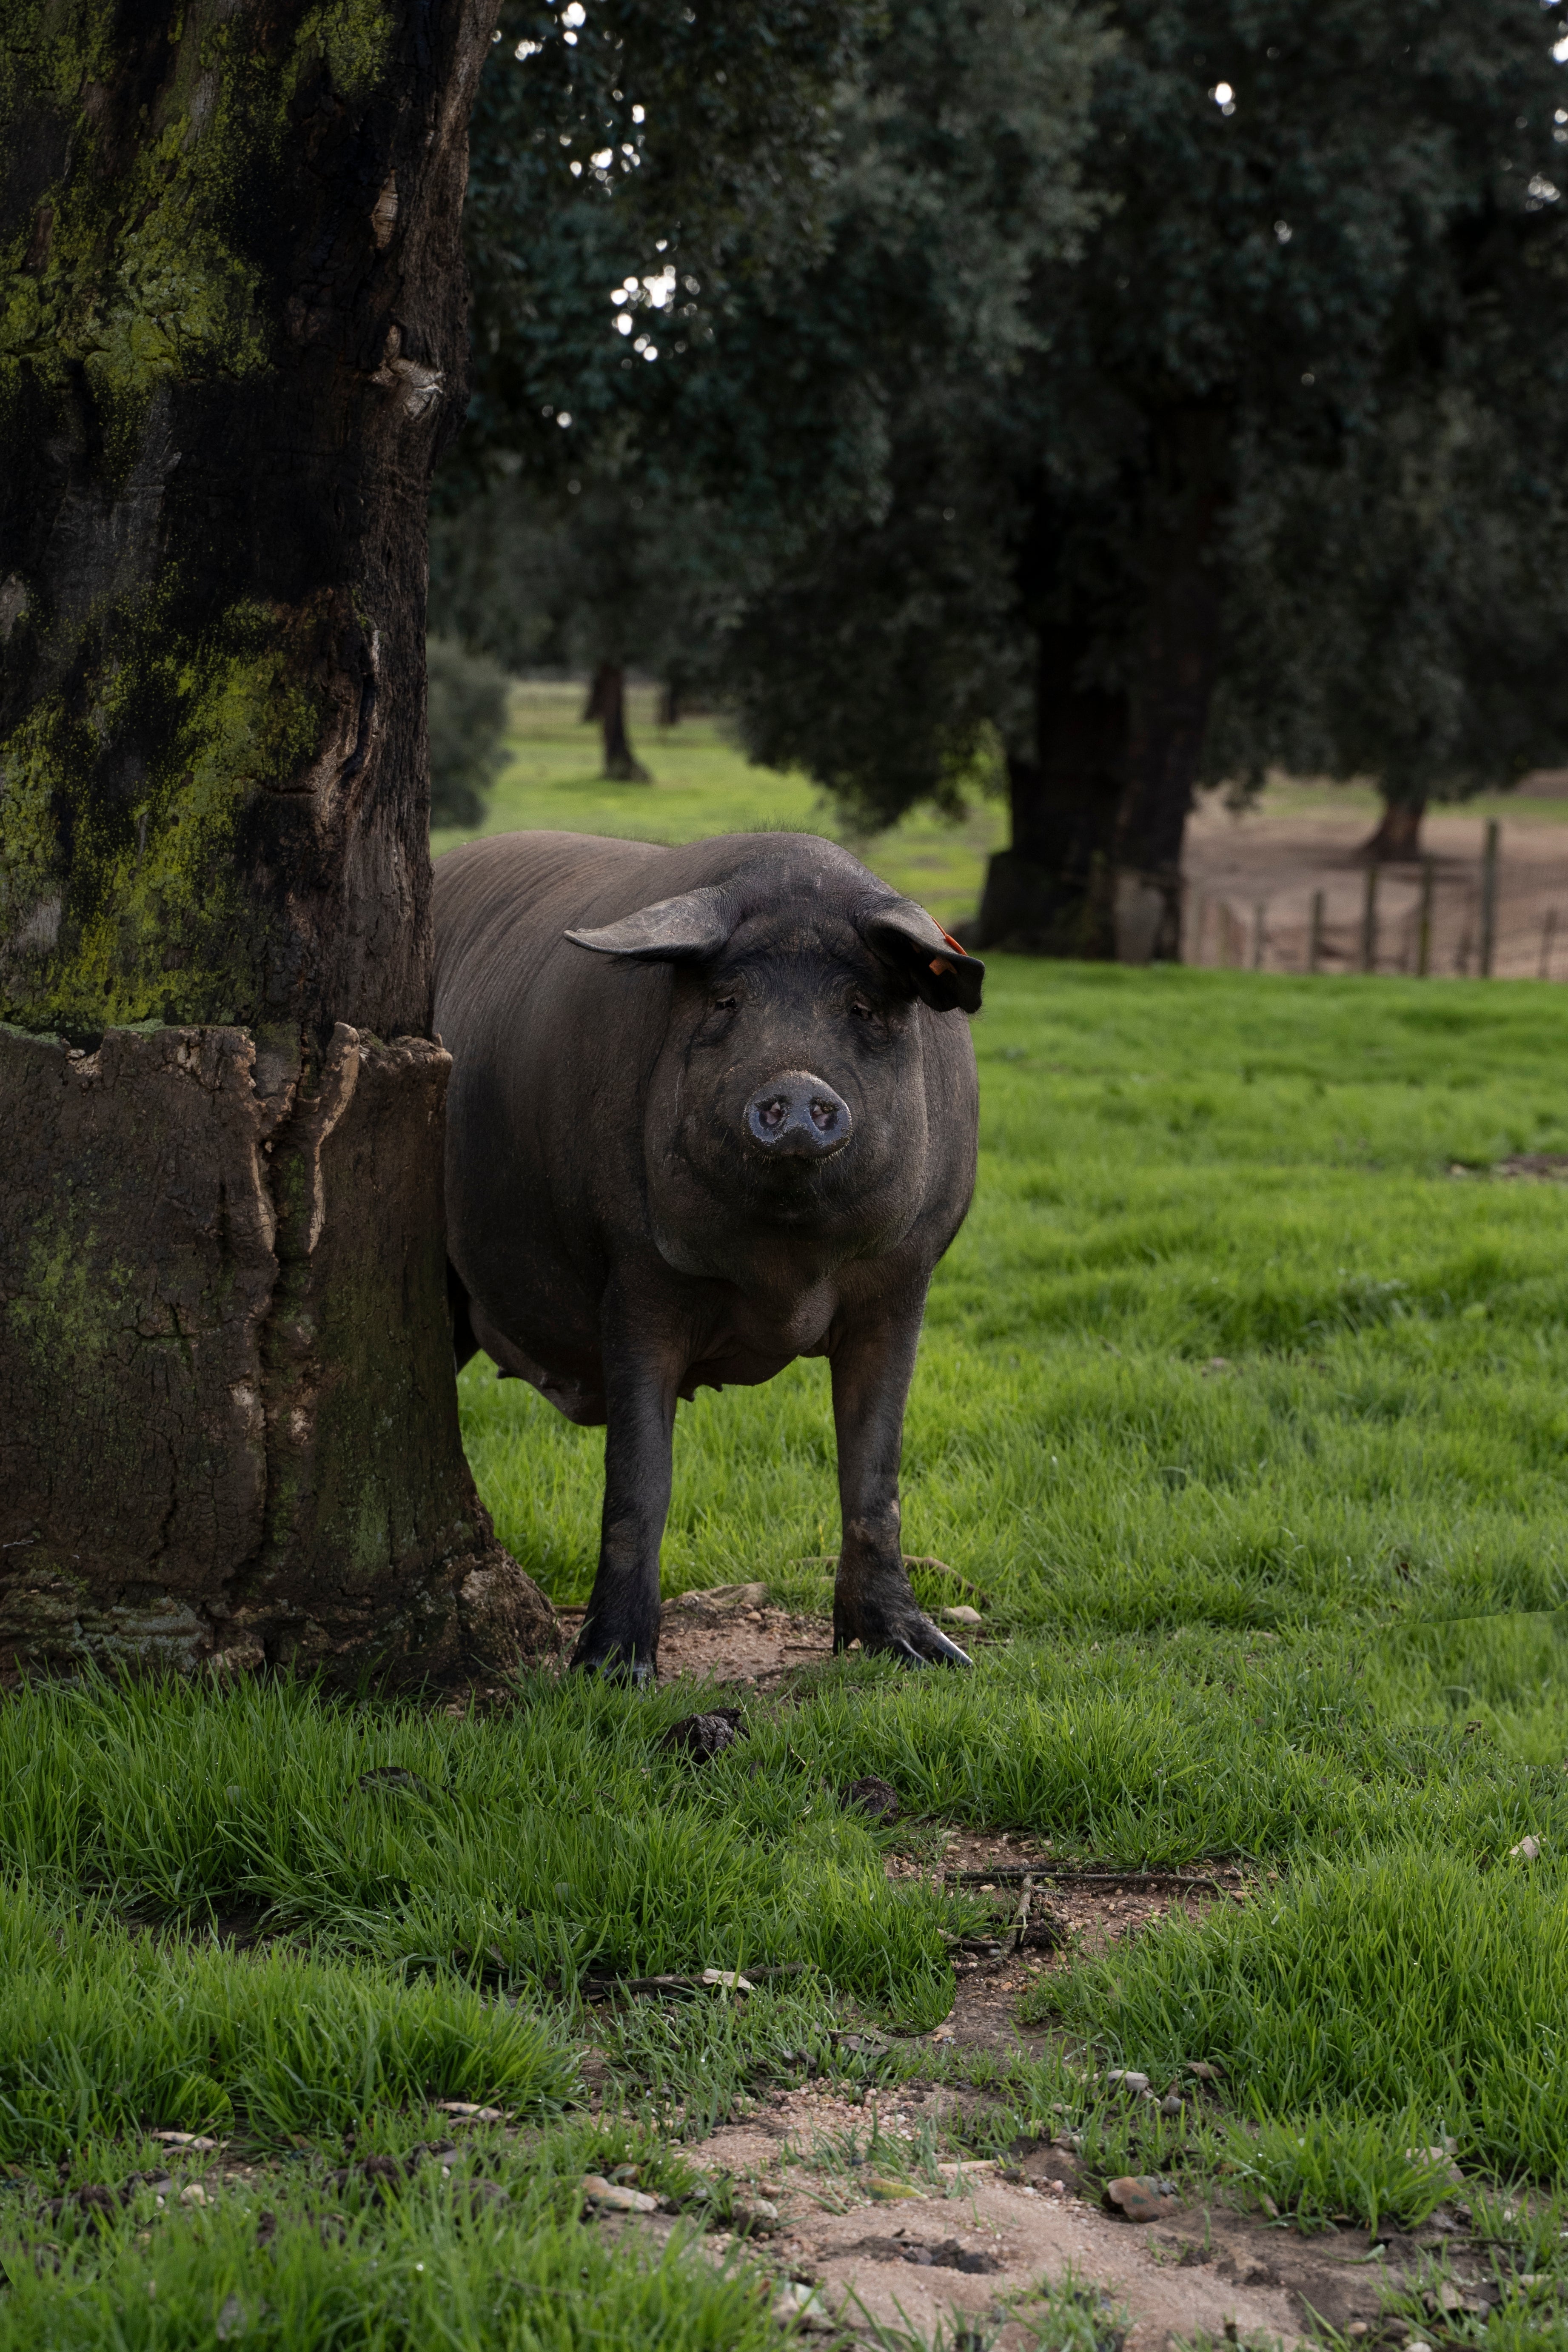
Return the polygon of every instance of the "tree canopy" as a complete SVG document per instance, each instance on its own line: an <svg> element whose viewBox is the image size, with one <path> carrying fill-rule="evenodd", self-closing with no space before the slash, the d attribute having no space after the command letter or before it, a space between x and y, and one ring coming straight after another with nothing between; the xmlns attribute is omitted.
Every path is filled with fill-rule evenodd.
<svg viewBox="0 0 1568 2352"><path fill-rule="evenodd" d="M474 171L479 398L464 445L469 466L504 457L531 515L579 544L616 504L652 576L681 541L700 551L690 626L723 675L755 755L807 768L868 822L962 795L987 739L1005 751L1014 839L994 866L982 927L991 938L1069 951L1175 951L1184 819L1199 782L1297 756L1338 772L1370 770L1406 798L1510 774L1561 740L1562 447L1566 418L1559 20L1534 0L1246 0L922 1L879 18L761 6L739 18L605 4L536 15L487 78ZM608 605L584 588L578 618Z"/></svg>

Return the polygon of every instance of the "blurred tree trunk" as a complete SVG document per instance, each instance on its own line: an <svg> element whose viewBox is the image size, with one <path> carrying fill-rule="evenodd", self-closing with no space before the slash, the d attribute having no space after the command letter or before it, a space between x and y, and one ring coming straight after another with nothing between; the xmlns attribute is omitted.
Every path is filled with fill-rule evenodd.
<svg viewBox="0 0 1568 2352"><path fill-rule="evenodd" d="M1383 811L1379 823L1364 845L1365 854L1375 863L1401 863L1417 861L1421 855L1421 829L1427 805L1426 794L1409 798L1384 796Z"/></svg>
<svg viewBox="0 0 1568 2352"><path fill-rule="evenodd" d="M438 437L462 413L466 289L458 232L468 113L495 0L390 0L379 10L127 0L114 12L39 11L13 47L0 109L10 170L0 198L0 239L22 254L0 382L9 460L0 495L0 1668L115 1659L445 1674L508 1665L553 1633L549 1606L496 1543L461 1454L446 1302L441 1154L447 1058L429 1034L431 951L423 650L426 492Z"/></svg>
<svg viewBox="0 0 1568 2352"><path fill-rule="evenodd" d="M1009 759L1013 846L991 860L976 943L1016 946L1034 952L1143 962L1181 957L1183 835L1198 779L1219 657L1219 581L1211 559L1226 489L1229 425L1225 413L1194 407L1168 414L1157 427L1154 474L1142 534L1143 615L1127 688L1088 682L1093 640L1088 628L1050 624L1040 630L1037 695L1037 758Z"/></svg>
<svg viewBox="0 0 1568 2352"><path fill-rule="evenodd" d="M1080 682L1089 635L1081 629L1050 625L1039 633L1037 680L1037 757L1009 751L1008 771L1013 845L991 859L978 929L984 943L1040 954L1098 959L1114 955L1112 863L1117 814L1123 792L1127 742L1126 700L1121 692Z"/></svg>
<svg viewBox="0 0 1568 2352"><path fill-rule="evenodd" d="M630 744L626 724L624 668L620 664L603 662L596 670L591 697L603 733L603 774L607 781L651 782L649 772L637 758Z"/></svg>

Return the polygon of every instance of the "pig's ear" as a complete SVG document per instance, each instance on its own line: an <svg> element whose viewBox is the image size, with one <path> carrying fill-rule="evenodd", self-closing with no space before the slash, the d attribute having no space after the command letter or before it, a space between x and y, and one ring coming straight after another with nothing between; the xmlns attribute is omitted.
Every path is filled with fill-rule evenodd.
<svg viewBox="0 0 1568 2352"><path fill-rule="evenodd" d="M722 893L714 887L702 887L648 907L602 929L567 930L564 936L577 945L595 952L641 961L697 961L714 955L729 939L733 924Z"/></svg>
<svg viewBox="0 0 1568 2352"><path fill-rule="evenodd" d="M975 1013L981 1006L984 963L971 956L915 901L898 898L877 904L860 919L859 929L868 946L899 971L923 1002L937 1011L959 1010Z"/></svg>

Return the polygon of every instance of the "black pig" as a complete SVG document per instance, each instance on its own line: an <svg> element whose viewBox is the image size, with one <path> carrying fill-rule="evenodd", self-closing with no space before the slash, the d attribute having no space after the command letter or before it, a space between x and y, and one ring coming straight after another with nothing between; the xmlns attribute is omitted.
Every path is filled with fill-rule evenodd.
<svg viewBox="0 0 1568 2352"><path fill-rule="evenodd" d="M834 1638L918 1664L970 1662L918 1609L902 1560L899 1484L903 1418L928 1283L968 1209L975 1168L978 1089L965 1013L978 1009L984 966L837 845L805 835L736 835L676 848L534 832L481 840L443 856L436 869L436 1029L453 1055L445 1186L458 1361L482 1348L580 1424L608 1424L599 1567L574 1663L645 1679L654 1672L659 1627L659 1549L668 1507L676 1401L698 1387L762 1382L800 1355L830 1359L843 1532L834 1601Z"/></svg>

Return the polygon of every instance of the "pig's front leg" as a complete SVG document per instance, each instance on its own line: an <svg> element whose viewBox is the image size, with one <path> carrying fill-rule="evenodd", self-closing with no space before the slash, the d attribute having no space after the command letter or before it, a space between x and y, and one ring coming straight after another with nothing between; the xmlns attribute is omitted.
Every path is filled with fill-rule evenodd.
<svg viewBox="0 0 1568 2352"><path fill-rule="evenodd" d="M913 1314L847 1332L831 1351L831 1367L842 1517L842 1544L835 1591L833 1639L837 1651L858 1638L865 1651L889 1653L911 1664L968 1665L973 1662L919 1610L903 1561L899 1487L904 1412L920 1328L919 1307Z"/></svg>
<svg viewBox="0 0 1568 2352"><path fill-rule="evenodd" d="M660 1616L659 1553L671 1493L672 1443L677 1399L677 1376L668 1362L613 1342L605 1348L605 1474L600 1556L588 1609L573 1656L574 1667L644 1684L655 1682Z"/></svg>

